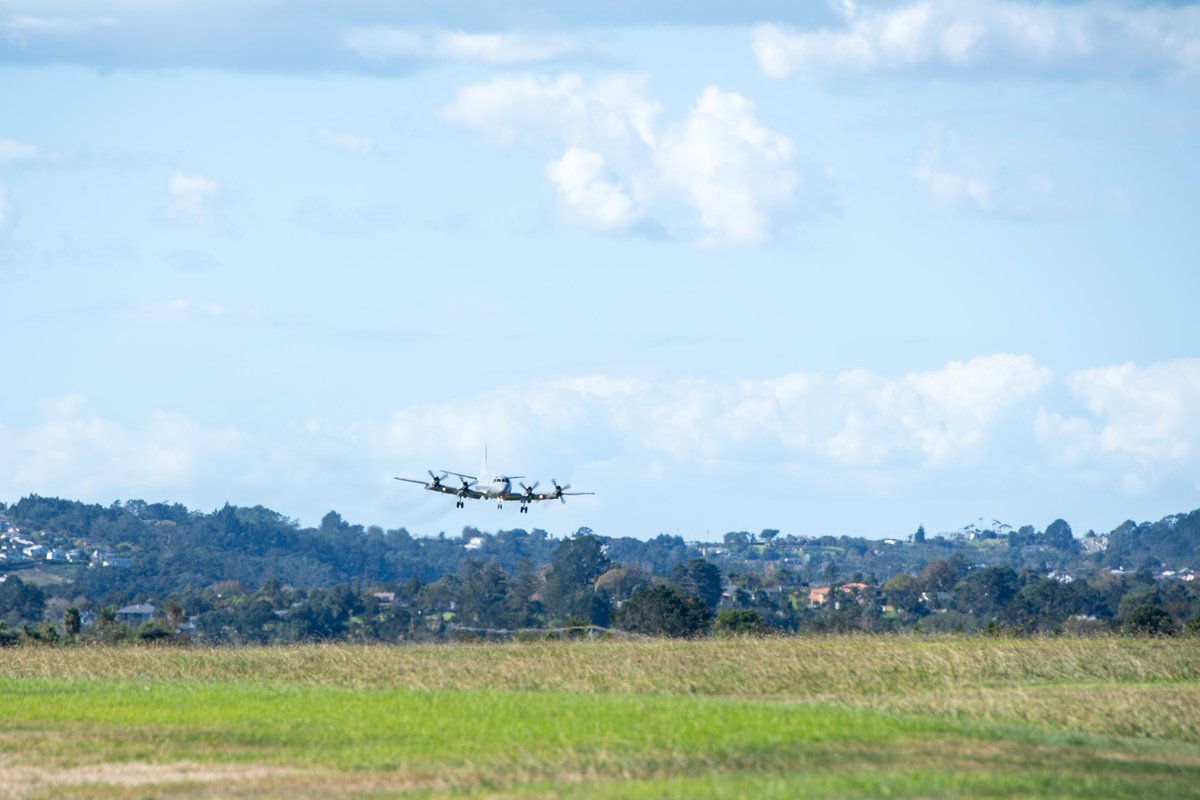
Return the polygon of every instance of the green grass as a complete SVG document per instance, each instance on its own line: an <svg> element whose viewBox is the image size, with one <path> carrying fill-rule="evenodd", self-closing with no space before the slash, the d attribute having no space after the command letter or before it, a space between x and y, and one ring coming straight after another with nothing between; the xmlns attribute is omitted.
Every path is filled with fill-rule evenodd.
<svg viewBox="0 0 1200 800"><path fill-rule="evenodd" d="M1191 719L1200 705L1200 660L1194 643L871 639L851 638L726 642L606 642L402 648L348 646L246 649L25 649L0 653L0 795L27 797L391 796L584 797L1092 797L1200 797L1200 735Z"/></svg>

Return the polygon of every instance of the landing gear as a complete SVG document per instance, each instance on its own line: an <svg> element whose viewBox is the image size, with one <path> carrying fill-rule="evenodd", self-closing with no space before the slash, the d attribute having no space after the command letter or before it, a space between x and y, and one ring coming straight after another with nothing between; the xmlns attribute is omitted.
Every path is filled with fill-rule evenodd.
<svg viewBox="0 0 1200 800"><path fill-rule="evenodd" d="M465 504L464 503L461 499L457 501L456 502L456 507L459 508L463 508Z"/></svg>
<svg viewBox="0 0 1200 800"><path fill-rule="evenodd" d="M520 513L528 513L528 507L526 504L522 504L519 510Z"/></svg>

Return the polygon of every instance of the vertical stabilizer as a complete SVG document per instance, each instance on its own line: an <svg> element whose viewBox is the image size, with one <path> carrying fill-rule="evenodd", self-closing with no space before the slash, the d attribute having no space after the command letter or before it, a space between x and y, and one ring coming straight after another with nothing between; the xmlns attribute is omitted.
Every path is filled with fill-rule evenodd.
<svg viewBox="0 0 1200 800"><path fill-rule="evenodd" d="M488 468L487 457L487 444L485 443L482 460L480 476L491 475Z"/></svg>

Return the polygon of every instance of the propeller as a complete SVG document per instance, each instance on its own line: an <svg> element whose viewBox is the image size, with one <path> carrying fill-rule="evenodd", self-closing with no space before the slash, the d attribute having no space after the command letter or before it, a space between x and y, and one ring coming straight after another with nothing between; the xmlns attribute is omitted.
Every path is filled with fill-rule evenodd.
<svg viewBox="0 0 1200 800"><path fill-rule="evenodd" d="M533 499L534 491L540 483L535 481L532 485L527 486L523 482L519 484L524 491L524 496L527 501Z"/></svg>
<svg viewBox="0 0 1200 800"><path fill-rule="evenodd" d="M465 496L469 490L472 483L464 477L460 477L462 485L458 493L460 497L461 496Z"/></svg>
<svg viewBox="0 0 1200 800"><path fill-rule="evenodd" d="M439 476L435 474L431 469L428 472L432 480L432 484L431 485L435 488L441 488L441 482L446 476L445 472Z"/></svg>
<svg viewBox="0 0 1200 800"><path fill-rule="evenodd" d="M561 486L553 478L551 482L554 485L555 489L553 496L554 499L558 499L560 503L565 504L565 499L564 494L565 490L569 489L571 485L569 483Z"/></svg>

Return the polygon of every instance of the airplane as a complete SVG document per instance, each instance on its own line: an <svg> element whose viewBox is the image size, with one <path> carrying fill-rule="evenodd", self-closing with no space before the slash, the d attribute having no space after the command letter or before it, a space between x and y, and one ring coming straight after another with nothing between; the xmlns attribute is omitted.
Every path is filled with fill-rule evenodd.
<svg viewBox="0 0 1200 800"><path fill-rule="evenodd" d="M487 450L485 446L482 465L479 476L473 476L442 469L440 476L429 470L430 481L395 476L395 480L422 485L427 490L456 495L456 508L465 508L465 499L494 499L500 509L505 502L520 502L520 513L528 513L528 504L539 501L556 499L565 504L567 496L594 495L594 492L569 492L570 484L559 485L556 480L550 480L555 489L551 492L535 492L540 483L536 481L529 485L519 482L522 492L513 492L512 482L525 476L493 474L487 468ZM454 476L460 480L460 486L448 485L442 482L449 476Z"/></svg>

